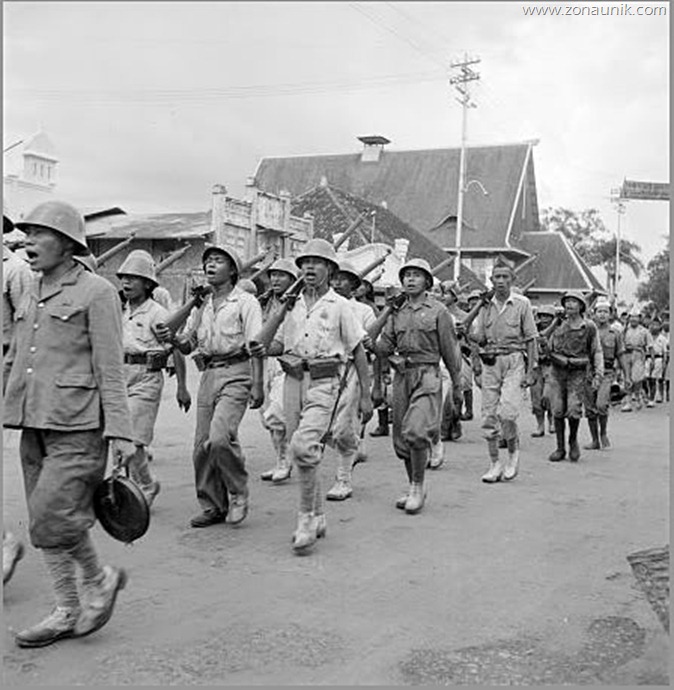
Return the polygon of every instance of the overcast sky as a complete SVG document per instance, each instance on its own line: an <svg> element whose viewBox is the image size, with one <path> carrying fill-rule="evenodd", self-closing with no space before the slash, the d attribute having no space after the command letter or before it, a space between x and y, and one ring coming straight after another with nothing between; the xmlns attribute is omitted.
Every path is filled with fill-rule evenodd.
<svg viewBox="0 0 674 690"><path fill-rule="evenodd" d="M391 149L460 146L461 109L448 82L450 62L466 53L481 58L472 92L477 108L469 111L468 144L490 144L539 139L534 154L540 208L563 206L578 210L597 207L612 230L617 219L608 195L624 178L669 182L669 16L525 16L520 2L284 3L4 2L4 146L44 127L60 156L57 195L85 207L119 205L129 212L193 211L210 208L211 185L220 182L239 195L261 156L360 151L359 134L381 134L392 140ZM667 202L630 202L623 224L625 236L641 244L645 261L664 246L663 236L669 231ZM666 4L632 2L631 7Z"/></svg>

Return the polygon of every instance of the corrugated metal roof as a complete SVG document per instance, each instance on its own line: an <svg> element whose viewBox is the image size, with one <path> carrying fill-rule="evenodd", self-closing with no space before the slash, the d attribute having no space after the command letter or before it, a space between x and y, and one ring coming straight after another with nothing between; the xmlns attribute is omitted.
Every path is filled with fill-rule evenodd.
<svg viewBox="0 0 674 690"><path fill-rule="evenodd" d="M87 222L86 227L87 237L104 237L112 239L122 239L134 234L139 239L168 239L198 237L211 232L211 210L203 212L154 214L146 215L118 215L98 217Z"/></svg>
<svg viewBox="0 0 674 690"><path fill-rule="evenodd" d="M255 182L260 188L275 194L286 188L294 196L302 195L317 185L324 177L330 185L347 191L376 205L386 202L389 210L417 230L426 232L438 227L449 218L457 216L460 148L404 151L383 150L377 163L361 163L361 154L278 157L263 158L258 165ZM504 246L509 220L517 198L517 192L531 142L508 145L468 147L466 154L466 180L479 180L489 194L485 197L476 185L471 185L464 197L464 219L467 226L479 229L479 246ZM466 246L470 246L472 234L468 231L466 235ZM453 240L447 246L455 245Z"/></svg>

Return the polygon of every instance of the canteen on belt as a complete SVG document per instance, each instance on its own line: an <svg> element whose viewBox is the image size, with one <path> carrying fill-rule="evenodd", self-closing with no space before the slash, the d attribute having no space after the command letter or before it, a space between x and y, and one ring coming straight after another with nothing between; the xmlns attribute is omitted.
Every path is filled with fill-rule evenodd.
<svg viewBox="0 0 674 690"><path fill-rule="evenodd" d="M126 544L133 542L143 536L147 531L150 521L150 509L141 489L130 478L122 475L122 467L116 466L110 476L101 481L94 493L93 504L96 517L107 533L115 539Z"/></svg>

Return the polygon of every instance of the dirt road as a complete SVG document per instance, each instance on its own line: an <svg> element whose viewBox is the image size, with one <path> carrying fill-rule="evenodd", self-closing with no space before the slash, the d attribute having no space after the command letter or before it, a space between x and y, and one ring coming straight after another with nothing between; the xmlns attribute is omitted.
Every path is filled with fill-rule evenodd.
<svg viewBox="0 0 674 690"><path fill-rule="evenodd" d="M466 422L462 440L445 444L447 464L430 475L430 497L422 514L411 517L393 507L405 475L386 438L369 440L370 460L356 468L354 497L342 503L327 503L328 533L309 557L294 556L289 545L298 503L297 479L278 487L259 480L259 473L271 464L272 447L256 413L248 412L240 429L250 471L251 513L243 525L190 529L187 521L198 511L192 483L191 452L194 410L185 418L172 399L175 383L169 382L159 419L154 466L162 484L148 535L130 547L114 542L97 526L93 534L105 561L126 567L130 577L110 624L88 639L63 641L43 650L16 649L11 632L37 622L52 606L51 594L40 556L31 546L4 593L4 680L6 685L335 684L668 684L668 638L632 575L625 556L635 551L669 543L669 415L666 406L625 415L614 408L610 431L614 447L609 451L584 451L579 464L547 462L554 438L532 439L533 417L523 412L521 473L515 482L490 486L479 482L487 461L478 421ZM6 527L25 538L26 516L15 433L5 433L4 512ZM326 491L334 473L335 457L328 451L321 467Z"/></svg>

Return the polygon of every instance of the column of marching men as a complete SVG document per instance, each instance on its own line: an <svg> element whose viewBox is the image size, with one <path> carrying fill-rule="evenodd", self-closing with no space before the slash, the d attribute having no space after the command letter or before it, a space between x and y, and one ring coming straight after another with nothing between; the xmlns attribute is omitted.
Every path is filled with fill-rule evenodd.
<svg viewBox="0 0 674 690"><path fill-rule="evenodd" d="M21 222L30 268L3 246L3 343L5 427L21 430L20 453L28 509L30 543L41 552L54 589L55 607L41 622L16 634L19 647L40 647L61 639L89 635L107 623L128 576L123 568L101 564L89 532L94 523L93 492L104 476L109 454L114 464L125 467L151 507L161 489L150 451L169 359L176 376L176 404L187 413L192 401L187 385L185 356L191 355L199 372L193 452L195 488L200 511L189 520L192 528L244 522L250 510L249 477L237 430L247 409L257 409L274 449L274 463L260 477L272 484L285 484L296 470L299 492L292 551L307 554L328 531L324 500L342 502L354 495L354 466L366 461L365 428L376 407L378 425L369 435L388 438L404 469L405 488L392 504L409 515L421 513L428 496L427 469L436 470L445 462L443 441L457 441L463 434L462 422L473 420L473 390L481 390L481 431L487 446L483 483L510 482L519 475L522 390L528 388L536 427L531 437L557 436L551 462L580 460L579 427L584 411L591 439L585 450L609 449L608 422L611 405L621 401L623 413L669 401L669 322L634 311L613 317L610 303L599 298L590 313L581 292L567 291L560 305L536 308L513 286L514 266L499 255L490 277L494 289L466 295L451 281L440 284L427 260L412 257L398 271L402 292L388 291L383 308L376 308L372 284L324 240L312 239L295 259L279 258L267 269L267 291L257 297L257 285L242 276L242 261L229 247L207 244L200 261L206 283L177 311L159 282L153 257L143 250L131 251L119 267L117 288L96 273L96 262L86 246L84 218L73 206L53 200L38 206ZM3 580L7 582L25 551L21 539L3 532ZM318 471L327 445L337 452L333 484L324 494ZM15 227L5 215L3 232Z"/></svg>

